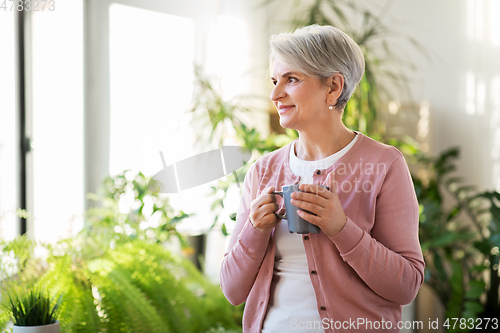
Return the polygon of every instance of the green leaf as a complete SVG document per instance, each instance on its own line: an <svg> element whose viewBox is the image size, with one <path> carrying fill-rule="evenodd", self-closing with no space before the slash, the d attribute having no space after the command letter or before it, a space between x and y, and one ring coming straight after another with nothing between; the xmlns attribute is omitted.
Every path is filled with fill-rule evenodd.
<svg viewBox="0 0 500 333"><path fill-rule="evenodd" d="M17 286L11 286L7 294L10 306L10 311L12 312L14 325L19 326L35 326L51 324L55 323L59 315L62 296L59 297L56 302L48 293L39 286L32 285L26 289L22 289Z"/></svg>
<svg viewBox="0 0 500 333"><path fill-rule="evenodd" d="M216 209L214 208L221 206L219 207L223 208L223 202L222 198L218 198L220 199L217 199L212 203L211 208L212 211Z"/></svg>
<svg viewBox="0 0 500 333"><path fill-rule="evenodd" d="M432 241L432 247L441 248L439 247L444 247L454 242L458 239L458 234L454 232L447 232L437 237L433 240Z"/></svg>
<svg viewBox="0 0 500 333"><path fill-rule="evenodd" d="M451 288L450 298L446 306L446 314L447 318L458 318L462 316L462 308L461 308L464 297L463 278L462 263L458 261L452 259L449 257L447 258L451 265L452 271L451 275L448 281Z"/></svg>
<svg viewBox="0 0 500 333"><path fill-rule="evenodd" d="M466 298L476 299L480 297L485 291L485 282L480 280L474 280L469 282L469 288L466 294Z"/></svg>
<svg viewBox="0 0 500 333"><path fill-rule="evenodd" d="M443 262L440 255L436 252L435 252L433 256L433 262L435 266L440 279L446 281L448 278L446 270L444 269Z"/></svg>
<svg viewBox="0 0 500 333"><path fill-rule="evenodd" d="M464 178L462 177L450 177L445 180L445 184L449 185L457 183L459 183L463 182Z"/></svg>
<svg viewBox="0 0 500 333"><path fill-rule="evenodd" d="M500 222L500 208L499 208L492 202L490 207L490 211L492 215L492 216L496 221Z"/></svg>
<svg viewBox="0 0 500 333"><path fill-rule="evenodd" d="M483 240L481 241L477 241L473 243L473 246L477 249L482 253L488 256L490 253L491 249L491 245L489 241L487 240Z"/></svg>
<svg viewBox="0 0 500 333"><path fill-rule="evenodd" d="M487 269L489 269L489 267L484 265L485 264L481 264L473 266L470 270L471 272L480 273Z"/></svg>
<svg viewBox="0 0 500 333"><path fill-rule="evenodd" d="M450 211L446 219L447 222L451 221L454 218L460 214L461 209L459 205L457 205Z"/></svg>
<svg viewBox="0 0 500 333"><path fill-rule="evenodd" d="M477 318L479 313L480 314L483 310L484 308L480 302L476 301L466 301L465 304L465 309L463 313L462 312L462 317L467 319L470 318Z"/></svg>

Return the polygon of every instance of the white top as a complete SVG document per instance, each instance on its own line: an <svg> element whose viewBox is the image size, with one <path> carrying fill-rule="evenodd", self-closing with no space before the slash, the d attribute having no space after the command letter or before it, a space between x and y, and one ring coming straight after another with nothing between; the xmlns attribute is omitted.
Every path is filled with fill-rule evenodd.
<svg viewBox="0 0 500 333"><path fill-rule="evenodd" d="M300 332L315 333L325 333L322 327L315 294L308 270L306 254L301 234L289 233L287 221L282 219L275 230L276 250L273 279L271 286L270 299L263 327L262 333L296 333ZM299 159L295 154L294 141L290 150L290 166L293 173L301 178L299 183L312 184L314 171L318 169L325 169L331 166L345 154L356 143L357 136L344 148L336 153L318 161L307 161Z"/></svg>

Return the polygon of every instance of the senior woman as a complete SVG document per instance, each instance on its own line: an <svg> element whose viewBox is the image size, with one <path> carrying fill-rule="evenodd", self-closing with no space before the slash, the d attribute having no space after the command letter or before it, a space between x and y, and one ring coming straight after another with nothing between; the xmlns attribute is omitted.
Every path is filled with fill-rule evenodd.
<svg viewBox="0 0 500 333"><path fill-rule="evenodd" d="M281 126L299 131L299 137L287 146L263 156L251 166L245 178L235 229L221 267L221 287L227 299L234 305L246 302L243 318L243 332L400 332L402 306L412 301L423 281L424 263L418 239L418 204L407 164L400 151L347 128L342 123L343 109L364 73L364 58L359 46L342 31L334 27L313 25L288 34L273 36L271 42L271 68L274 87L271 98L279 114ZM289 184L300 184L300 191L292 194L292 204L299 207L299 216L322 229L320 233L298 234L288 232L287 221L277 215L283 208L283 200L272 193ZM329 186L330 191L322 189L319 185Z"/></svg>

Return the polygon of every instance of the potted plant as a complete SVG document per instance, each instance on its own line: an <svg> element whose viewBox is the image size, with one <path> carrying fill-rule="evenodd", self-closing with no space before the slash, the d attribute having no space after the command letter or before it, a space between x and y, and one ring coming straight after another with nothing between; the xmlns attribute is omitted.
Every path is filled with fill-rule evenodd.
<svg viewBox="0 0 500 333"><path fill-rule="evenodd" d="M59 312L62 296L56 300L50 296L38 287L32 287L26 290L20 291L16 289L11 290L8 294L9 306L12 313L13 325L13 333L60 333L60 327L57 318Z"/></svg>
<svg viewBox="0 0 500 333"><path fill-rule="evenodd" d="M212 328L221 327L240 331L243 307L233 307L225 298L219 286L211 282L189 261L165 248L169 240L178 235L182 245L185 238L175 230L175 224L187 215L174 209L169 203L168 197L161 197L148 188L148 178L131 170L106 179L97 197L100 207L96 207L86 213L86 226L79 234L54 244L38 244L32 239L23 236L7 242L0 239L0 286L3 296L0 305L0 333L4 331L12 320L12 307L8 296L14 285L19 294L25 294L29 287L20 290L20 286L31 286L33 281L50 295L64 295L64 300L57 309L60 331L85 333L108 332L161 333L165 332L180 333L206 332ZM47 254L45 259L37 258L34 254L36 244ZM141 222L149 219L157 217L155 224L143 229ZM135 205L119 207L118 203L128 199Z"/></svg>

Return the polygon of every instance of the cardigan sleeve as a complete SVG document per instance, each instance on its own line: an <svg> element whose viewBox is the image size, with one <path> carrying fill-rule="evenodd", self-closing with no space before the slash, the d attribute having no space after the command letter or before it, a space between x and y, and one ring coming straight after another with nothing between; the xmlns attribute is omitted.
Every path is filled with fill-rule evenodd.
<svg viewBox="0 0 500 333"><path fill-rule="evenodd" d="M255 170L255 163L250 168L245 178L241 199L237 213L235 228L230 239L228 250L224 256L220 272L220 282L221 288L225 296L231 304L238 305L246 301L257 275L266 252L270 234L264 234L255 229L249 220L250 209L252 200L256 198L259 189L257 176Z"/></svg>
<svg viewBox="0 0 500 333"><path fill-rule="evenodd" d="M345 227L335 236L331 238L337 247L343 259L356 271L359 276L375 293L384 298L402 305L410 303L415 297L424 279L424 262L418 237L419 213L419 208L414 188L409 170L402 154L388 168L376 200L374 224L370 234L363 230L348 218Z"/></svg>

